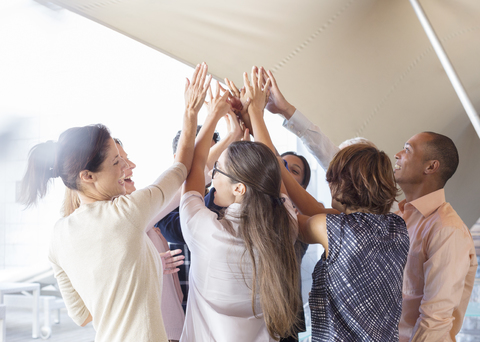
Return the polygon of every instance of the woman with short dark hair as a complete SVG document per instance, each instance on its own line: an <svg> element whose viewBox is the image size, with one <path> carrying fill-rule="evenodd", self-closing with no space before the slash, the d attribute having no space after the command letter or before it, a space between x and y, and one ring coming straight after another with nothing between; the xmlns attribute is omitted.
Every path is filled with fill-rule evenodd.
<svg viewBox="0 0 480 342"><path fill-rule="evenodd" d="M115 143L106 127L99 125L72 128L61 134L57 143L50 142L36 145L30 153L28 169L23 182L24 203L30 205L45 195L50 178L60 177L68 188L76 191L81 201L81 206L70 215L59 220L54 227L49 254L50 260L69 314L78 325L84 325L93 320L97 341L139 341L144 342L167 341L161 310L162 278L162 259L145 232L157 221L156 216L174 195L186 178L192 159L198 112L204 101L210 78L206 76L207 66L203 65L196 67L191 84L188 80L184 91L186 104L182 134L174 165L162 174L152 185L125 196L125 171L128 165L120 156Z"/></svg>

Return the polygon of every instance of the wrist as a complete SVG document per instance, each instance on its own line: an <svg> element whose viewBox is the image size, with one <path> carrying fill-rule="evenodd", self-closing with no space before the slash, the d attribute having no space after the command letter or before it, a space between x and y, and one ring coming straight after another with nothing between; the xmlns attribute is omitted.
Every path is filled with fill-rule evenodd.
<svg viewBox="0 0 480 342"><path fill-rule="evenodd" d="M191 107L188 107L188 105L185 109L185 116L188 117L196 117L198 113L198 111Z"/></svg>
<svg viewBox="0 0 480 342"><path fill-rule="evenodd" d="M288 120L292 117L296 110L296 107L288 103L287 103L285 107L286 108L282 110L281 115L287 120Z"/></svg>

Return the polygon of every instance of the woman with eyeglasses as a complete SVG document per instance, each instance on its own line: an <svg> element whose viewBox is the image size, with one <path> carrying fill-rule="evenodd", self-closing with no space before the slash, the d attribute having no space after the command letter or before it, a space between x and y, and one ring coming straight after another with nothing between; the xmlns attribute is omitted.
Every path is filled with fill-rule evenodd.
<svg viewBox="0 0 480 342"><path fill-rule="evenodd" d="M203 199L204 179L203 172L208 154L209 140L219 119L229 111L228 93L221 95L218 85L215 97L210 94L209 113L198 137L191 171L186 181L180 207L180 213L183 235L192 253L189 297L184 328L180 341L274 341L291 334L297 321L297 308L301 305L299 295L299 275L294 248L294 243L297 235L296 220L292 204L285 194L279 165L265 127L255 122L257 142L242 141L231 144L214 165L212 173L216 204L226 208L220 221L217 214L206 208ZM251 91L251 111L263 111L266 99L266 92L260 88L261 82L254 82Z"/></svg>

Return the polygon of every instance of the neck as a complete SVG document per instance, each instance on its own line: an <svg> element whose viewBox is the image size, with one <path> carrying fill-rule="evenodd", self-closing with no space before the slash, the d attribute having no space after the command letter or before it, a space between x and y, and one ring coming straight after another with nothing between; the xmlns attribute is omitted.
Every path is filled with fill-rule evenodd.
<svg viewBox="0 0 480 342"><path fill-rule="evenodd" d="M436 185L428 183L421 183L419 184L399 184L401 188L405 195L406 201L407 203L415 200L431 193L438 190L443 188L443 187Z"/></svg>
<svg viewBox="0 0 480 342"><path fill-rule="evenodd" d="M89 191L83 192L79 191L78 194L80 201L81 205L86 204L94 203L94 202L107 200L111 200L114 198L110 198L108 199L104 197L97 193L93 193L87 192Z"/></svg>
<svg viewBox="0 0 480 342"><path fill-rule="evenodd" d="M344 212L344 213L348 215L349 214L357 212L368 213L370 212L368 210L364 208L360 208L352 209L346 208Z"/></svg>

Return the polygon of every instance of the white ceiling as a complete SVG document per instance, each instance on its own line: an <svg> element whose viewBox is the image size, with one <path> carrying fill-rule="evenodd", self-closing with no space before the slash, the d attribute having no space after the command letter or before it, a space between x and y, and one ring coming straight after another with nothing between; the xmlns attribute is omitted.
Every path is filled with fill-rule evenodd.
<svg viewBox="0 0 480 342"><path fill-rule="evenodd" d="M412 135L422 131L434 131L448 135L455 141L460 152L461 163L456 175L447 183L447 197L470 228L480 215L480 142L416 16L408 0L262 0L225 1L211 0L52 0L51 2L80 14L133 38L190 65L206 61L212 74L219 79L227 77L241 85L243 71L250 71L252 65L262 66L273 71L286 98L318 125L337 144L348 138L359 135L372 140L392 157ZM421 3L458 74L475 108L480 112L480 0L426 0Z"/></svg>

